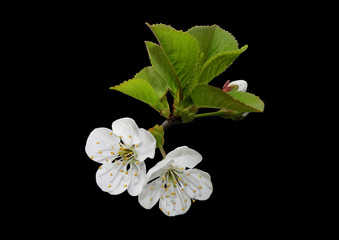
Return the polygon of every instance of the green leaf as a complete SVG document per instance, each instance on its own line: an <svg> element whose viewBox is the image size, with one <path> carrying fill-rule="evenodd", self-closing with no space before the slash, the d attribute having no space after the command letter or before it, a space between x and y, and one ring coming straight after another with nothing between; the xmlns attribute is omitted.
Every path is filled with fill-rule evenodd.
<svg viewBox="0 0 339 240"><path fill-rule="evenodd" d="M160 98L152 87L150 83L148 81L141 79L137 79L135 78L124 82L119 85L110 88L110 89L119 91L123 93L139 100L143 102L148 104L156 110L163 116L168 119L170 112L169 107L166 96Z"/></svg>
<svg viewBox="0 0 339 240"><path fill-rule="evenodd" d="M192 79L194 79L194 75L197 74L199 67L201 54L198 42L194 37L189 34L185 32L176 30L173 28L162 24L152 25L148 25L156 37L161 47L164 51L175 73L176 78L179 83L178 85L181 89L179 90L182 91L187 86L192 84ZM165 64L167 65L167 61Z"/></svg>
<svg viewBox="0 0 339 240"><path fill-rule="evenodd" d="M153 135L157 142L157 147L165 145L164 144L164 130L162 126L156 125L154 127L149 129L148 131Z"/></svg>
<svg viewBox="0 0 339 240"><path fill-rule="evenodd" d="M197 26L193 27L186 32L193 36L197 39L200 48L204 54L203 62L207 61L211 58L220 53L231 51L238 50L238 43L234 37L228 32L216 25L210 26Z"/></svg>
<svg viewBox="0 0 339 240"><path fill-rule="evenodd" d="M247 45L246 45L240 49L237 50L220 53L216 55L211 58L203 65L200 76L199 81L199 83L208 83L214 78L219 75L227 69L236 59L239 55L247 49Z"/></svg>
<svg viewBox="0 0 339 240"><path fill-rule="evenodd" d="M150 83L150 84L159 97L161 98L166 94L168 89L169 89L169 85L167 81L156 71L155 71L153 67L145 67L145 68L135 75L134 78L138 79L142 79L145 80Z"/></svg>
<svg viewBox="0 0 339 240"><path fill-rule="evenodd" d="M199 85L192 91L191 98L198 108L213 108L230 110L238 112L263 112L264 108L264 103L256 96L252 94L245 92L236 92L228 93L224 92L220 89L204 84Z"/></svg>
<svg viewBox="0 0 339 240"><path fill-rule="evenodd" d="M175 97L178 91L178 87L180 90L180 84L175 72L175 71L162 47L154 43L146 41L146 45L150 60L154 70L160 75L162 80L164 80L167 84L174 98L176 98Z"/></svg>
<svg viewBox="0 0 339 240"><path fill-rule="evenodd" d="M264 104L262 100L258 97L253 94L246 92L235 91L228 92L228 94L232 96L235 99L249 106L259 112L263 112L264 108Z"/></svg>

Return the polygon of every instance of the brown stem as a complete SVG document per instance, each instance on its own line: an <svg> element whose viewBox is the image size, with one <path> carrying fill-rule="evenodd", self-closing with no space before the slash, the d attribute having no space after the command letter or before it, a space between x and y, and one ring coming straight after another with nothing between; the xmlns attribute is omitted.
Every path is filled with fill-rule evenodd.
<svg viewBox="0 0 339 240"><path fill-rule="evenodd" d="M171 117L161 124L161 125L163 129L164 130L168 129L170 127L179 123L180 123L180 122L176 120L172 115Z"/></svg>

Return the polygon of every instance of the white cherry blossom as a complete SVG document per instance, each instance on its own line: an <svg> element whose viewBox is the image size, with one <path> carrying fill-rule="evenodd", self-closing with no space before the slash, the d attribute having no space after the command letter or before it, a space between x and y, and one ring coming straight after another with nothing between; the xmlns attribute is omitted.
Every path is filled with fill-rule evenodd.
<svg viewBox="0 0 339 240"><path fill-rule="evenodd" d="M202 156L196 151L185 146L178 148L167 154L166 158L158 163L147 172L148 181L138 198L139 203L146 209L151 209L159 200L159 209L165 214L169 216L174 216L186 213L195 199L200 200L205 200L209 198L213 190L211 179L209 174L203 171L193 168L202 160Z"/></svg>
<svg viewBox="0 0 339 240"><path fill-rule="evenodd" d="M144 162L145 158L153 158L155 154L156 140L150 132L142 128L139 128L133 119L129 118L122 118L113 122L112 126L112 130L107 128L97 128L92 131L89 136L86 143L85 150L88 156L93 160L102 164L99 168L96 174L96 181L99 187L104 191L114 195L119 194L127 190L130 195L137 196L141 191L147 181L146 170L146 166Z"/></svg>

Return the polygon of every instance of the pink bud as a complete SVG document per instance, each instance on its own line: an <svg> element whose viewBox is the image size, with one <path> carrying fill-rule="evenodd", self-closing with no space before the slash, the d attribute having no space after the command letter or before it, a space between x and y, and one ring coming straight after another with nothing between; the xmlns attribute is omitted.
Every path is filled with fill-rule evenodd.
<svg viewBox="0 0 339 240"><path fill-rule="evenodd" d="M235 87L229 87L230 81L231 80L227 80L227 81L224 85L222 90L225 92L230 92L232 89L233 88Z"/></svg>

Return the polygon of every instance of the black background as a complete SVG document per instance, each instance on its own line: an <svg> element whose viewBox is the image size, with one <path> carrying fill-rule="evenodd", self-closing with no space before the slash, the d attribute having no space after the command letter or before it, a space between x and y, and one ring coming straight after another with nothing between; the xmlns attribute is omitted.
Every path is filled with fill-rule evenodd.
<svg viewBox="0 0 339 240"><path fill-rule="evenodd" d="M41 219L61 219L52 227L62 234L70 230L75 234L95 232L113 236L118 232L127 237L139 237L152 238L156 235L181 236L198 236L202 234L224 234L220 236L277 236L286 235L299 226L298 220L300 216L295 188L291 188L291 181L294 177L293 163L287 152L283 139L288 127L283 121L287 107L278 96L285 80L284 72L279 63L286 55L286 46L281 44L285 37L281 32L288 31L287 18L293 13L285 11L279 4L273 6L261 4L249 5L231 5L226 2L206 2L202 4L162 3L145 3L137 5L131 2L124 5L109 6L85 4L48 7L35 21L37 30L43 32L40 42L43 49L42 62L47 78L52 82L51 91L43 94L54 100L49 103L51 109L49 117L53 121L57 138L61 139L56 145L56 158L51 166L53 190L44 196L49 202L41 209L46 212ZM156 204L150 211L142 208L135 197L131 197L127 192L114 196L101 191L94 180L99 164L89 159L84 150L88 135L94 128L101 127L111 128L112 121L124 117L133 118L140 127L147 129L166 120L148 105L108 88L131 78L143 68L150 65L144 41L157 41L145 23L163 23L184 31L196 25L217 25L233 34L241 47L247 43L248 49L224 72L209 84L221 88L227 80L245 79L248 83L248 91L260 97L265 103L264 113L250 113L244 120L235 121L218 118L202 118L186 124L181 124L166 130L164 147L167 153L179 146L187 146L198 151L203 157L203 161L195 167L211 174L214 191L208 200L194 202L187 214L170 218L164 215ZM155 158L145 160L148 170L162 158L158 150Z"/></svg>

